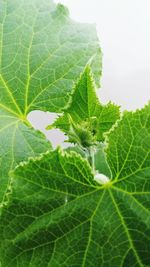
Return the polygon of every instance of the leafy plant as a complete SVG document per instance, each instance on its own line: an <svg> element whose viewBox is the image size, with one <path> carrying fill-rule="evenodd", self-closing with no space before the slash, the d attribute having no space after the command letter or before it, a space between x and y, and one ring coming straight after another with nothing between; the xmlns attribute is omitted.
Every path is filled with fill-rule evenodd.
<svg viewBox="0 0 150 267"><path fill-rule="evenodd" d="M48 129L52 127L56 127L61 129L68 135L72 135L72 132L78 132L77 135L79 135L79 131L83 133L83 135L86 130L87 135L91 134L91 140L88 141L92 144L97 141L103 141L104 139L103 133L107 132L109 130L119 117L119 107L116 106L110 103L105 106L101 105L99 101L95 91L95 87L93 79L92 74L89 67L87 66L76 85L72 92L71 96L70 101L67 106L64 110L64 114L57 119L52 126L48 127ZM82 143L81 139L78 143ZM85 146L89 146L86 143ZM85 140L87 138L82 138ZM73 141L76 143L76 140Z"/></svg>
<svg viewBox="0 0 150 267"><path fill-rule="evenodd" d="M101 55L95 32L92 27L75 23L69 19L67 9L60 5L56 6L52 1L0 0L1 19L0 30L1 38L0 49L1 61L0 87L1 91L0 106L0 156L1 168L0 177L1 185L0 194L1 206L0 229L0 267L55 267L59 266L112 267L145 267L150 265L150 208L150 104L146 105L143 109L132 112L125 112L121 115L118 107L111 103L104 105L100 103L96 93L95 88L98 83ZM68 137L68 142L74 143L74 147L70 147L65 151L60 148L53 150L50 144L42 134L33 129L27 120L28 111L38 109L62 113L50 128L58 126Z"/></svg>
<svg viewBox="0 0 150 267"><path fill-rule="evenodd" d="M67 103L69 98L69 93L74 83L88 62L90 61L94 74L95 80L98 86L99 76L101 72L101 53L95 29L93 26L76 23L70 20L67 9L61 5L56 6L52 0L34 0L30 1L26 0L0 0L0 128L0 164L1 168L0 175L0 202L2 207L7 200L7 194L10 189L10 185L11 181L8 177L8 172L21 161L26 159L30 156L35 156L50 149L50 143L46 141L43 135L32 128L27 120L27 116L30 111L37 109L45 111L53 111L60 112Z"/></svg>

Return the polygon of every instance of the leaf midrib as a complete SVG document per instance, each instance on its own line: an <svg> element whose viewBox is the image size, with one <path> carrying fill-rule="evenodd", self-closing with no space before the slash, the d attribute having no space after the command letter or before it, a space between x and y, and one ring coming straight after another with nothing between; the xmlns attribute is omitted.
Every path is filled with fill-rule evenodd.
<svg viewBox="0 0 150 267"><path fill-rule="evenodd" d="M73 195L75 198L72 200L68 202L68 205L72 205L73 203L74 202L75 202L81 199L86 197L87 196L91 195L98 192L100 190L98 189L96 190L94 190L90 192L83 194L79 196L75 196ZM41 217L49 216L54 213L59 212L59 210L60 210L64 207L66 206L65 202L64 204L63 204L56 208L48 212L43 214L36 219L40 220L43 218ZM31 227L32 229L32 224L33 226L35 222L33 222L27 227L28 228L22 231L22 232L18 234L19 236L26 232L27 230L28 232ZM17 238L16 236L14 240L13 238L13 242L16 242L18 240L18 236ZM89 220L89 218L87 220L83 221L84 224L84 222ZM74 229L69 230L71 231ZM57 191L58 193L60 192L58 191ZM66 195L66 193L63 194ZM67 231L66 235L68 233ZM59 239L61 238L60 236Z"/></svg>
<svg viewBox="0 0 150 267"><path fill-rule="evenodd" d="M82 267L86 267L86 258L90 244L92 237L92 225L94 217L96 214L96 213L100 206L104 196L105 192L105 190L104 190L102 195L97 205L96 206L96 207L92 215L89 220L90 221L90 225L89 236L86 248L83 259L82 266Z"/></svg>
<svg viewBox="0 0 150 267"><path fill-rule="evenodd" d="M134 253L136 259L139 264L140 267L143 267L144 266L137 252L131 237L130 234L129 230L126 224L123 216L122 215L118 205L117 204L117 203L110 189L109 192L110 196L112 200L112 202L113 202L119 217L125 232L129 242L130 246Z"/></svg>
<svg viewBox="0 0 150 267"><path fill-rule="evenodd" d="M16 101L12 93L12 90L8 87L7 83L2 75L3 74L0 74L0 78L2 82L5 89L9 95L11 99L13 104L14 104L18 111L18 115L23 115L22 111L21 111L19 106Z"/></svg>
<svg viewBox="0 0 150 267"><path fill-rule="evenodd" d="M44 92L50 87L54 85L55 83L64 78L65 78L65 77L71 70L73 68L77 65L78 67L78 63L81 61L81 57L79 60L74 63L76 64L73 64L69 69L68 68L66 72L54 81L40 91L29 104L27 108L27 112L30 111L31 106L35 103L36 99L38 99L40 95ZM37 104L40 103L42 102L37 102Z"/></svg>
<svg viewBox="0 0 150 267"><path fill-rule="evenodd" d="M100 188L92 192L84 194L70 201L68 204L70 204L78 200L80 200L80 198L84 197L97 192L101 190L102 189L104 190L100 199L98 202L94 211L90 217L84 221L77 225L73 228L60 237L59 237L52 242L48 242L43 244L26 250L22 252L21 253L21 254L27 251L35 250L36 248L44 246L47 244L53 243L55 245L58 240L63 238L70 233L80 226L89 221L91 223L96 212L104 196L105 192L106 191L104 187L98 187ZM129 249L132 249L138 262L140 267L143 267L143 264L140 259L135 248L129 232L128 228L125 223L124 219L120 211L116 201L111 190L108 189L107 191L109 192L111 197L112 201L113 202L119 217L123 226L129 242L130 246L127 252L129 251ZM92 232L90 227L90 232L88 240L87 245L84 256L82 266L83 267L85 266L86 254L87 253L90 242L90 237ZM58 212L58 210L63 208L66 204L64 204L45 214L43 214L37 219L39 219L46 215L51 214L54 212ZM132 195L130 192L118 189L113 187L113 189L115 189L127 194ZM13 242L14 243L17 241L18 237L17 237L11 241ZM33 222L28 226L28 229L29 227L28 232L31 226L35 223ZM18 235L22 235L27 229L22 232ZM17 254L16 256L13 260L19 256ZM53 254L52 255L50 261L52 260ZM139 193L143 193L141 192L136 192Z"/></svg>

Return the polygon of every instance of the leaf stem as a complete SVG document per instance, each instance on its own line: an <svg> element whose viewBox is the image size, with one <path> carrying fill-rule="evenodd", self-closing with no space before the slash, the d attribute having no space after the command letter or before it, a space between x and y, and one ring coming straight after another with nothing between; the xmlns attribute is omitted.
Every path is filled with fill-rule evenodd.
<svg viewBox="0 0 150 267"><path fill-rule="evenodd" d="M89 162L92 168L93 174L95 174L95 148L94 147L90 147L88 150L88 155L89 153L88 159L89 157Z"/></svg>

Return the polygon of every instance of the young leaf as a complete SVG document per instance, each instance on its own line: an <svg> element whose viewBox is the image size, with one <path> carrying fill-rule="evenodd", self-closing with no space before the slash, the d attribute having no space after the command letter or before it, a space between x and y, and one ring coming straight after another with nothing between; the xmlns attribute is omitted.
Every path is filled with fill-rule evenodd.
<svg viewBox="0 0 150 267"><path fill-rule="evenodd" d="M68 95L74 82L89 60L94 59L91 64L94 74L95 79L98 83L99 77L101 70L101 53L98 41L94 27L73 22L69 17L67 9L61 5L57 5L51 0L34 0L30 1L24 0L0 0L0 168L0 201L4 202L5 196L9 188L10 184L8 177L8 171L17 164L31 156L36 155L49 149L50 145L45 140L42 135L34 131L29 126L27 120L27 114L31 111L35 109L54 111L59 111L68 102Z"/></svg>
<svg viewBox="0 0 150 267"><path fill-rule="evenodd" d="M92 137L89 143L90 146L92 142L105 140L103 134L109 130L119 117L119 107L109 103L105 106L100 103L98 98L96 94L95 87L91 72L89 67L87 66L80 78L73 91L70 102L68 106L64 111L64 114L57 119L54 124L49 126L47 129L54 127L59 128L65 132L68 135L72 134L72 125L76 125L76 129L81 128L80 132L84 133L83 139L86 140L84 132L87 131L87 135L91 132ZM70 116L73 122L71 124ZM82 139L81 144L82 146Z"/></svg>
<svg viewBox="0 0 150 267"><path fill-rule="evenodd" d="M149 155L150 151L150 104L141 110L134 112L126 112L116 126L110 133L108 137L109 145L106 151L109 164L113 175L112 179L103 185L95 182L93 175L87 161L75 153L68 154L57 151L47 153L40 158L28 162L17 167L12 175L15 177L13 185L13 191L9 205L3 211L0 226L0 240L1 244L0 251L1 267L7 267L42 266L46 267L69 266L79 266L100 267L113 266L122 267L135 266L144 267L149 266L150 258L149 250L150 244L150 213L149 209L150 203L150 159Z"/></svg>

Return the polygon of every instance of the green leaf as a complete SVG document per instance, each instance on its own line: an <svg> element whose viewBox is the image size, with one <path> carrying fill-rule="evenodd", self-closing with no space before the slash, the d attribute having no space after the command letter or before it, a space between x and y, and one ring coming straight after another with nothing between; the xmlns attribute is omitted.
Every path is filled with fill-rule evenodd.
<svg viewBox="0 0 150 267"><path fill-rule="evenodd" d="M89 66L87 66L81 76L72 93L68 107L64 109L64 114L56 119L53 125L51 125L46 129L50 129L53 127L59 128L63 131L68 135L73 134L70 130L71 125L74 125L74 129L76 124L76 129L80 129L80 133L87 130L87 135L91 131L92 135L94 136L92 142L95 138L95 140L100 141L104 140L104 133L108 131L120 116L119 112L119 108L111 103L104 105L100 104L99 100L96 94L94 81ZM72 124L69 119L71 115L73 122ZM85 141L85 134L83 133L83 138Z"/></svg>
<svg viewBox="0 0 150 267"><path fill-rule="evenodd" d="M110 135L108 139L108 146L106 151L108 163L111 169L114 180L118 185L125 189L132 190L150 191L150 171L150 111L150 103L144 108L135 112L125 112L122 119L114 129Z"/></svg>
<svg viewBox="0 0 150 267"><path fill-rule="evenodd" d="M6 110L1 108L0 111L0 170L0 207L4 205L5 202L7 202L7 196L10 190L11 182L8 175L9 170L13 168L20 162L30 157L36 156L45 151L51 148L50 143L45 139L44 135L39 132L34 130L29 126L27 121L24 121L18 118L11 113L6 111Z"/></svg>
<svg viewBox="0 0 150 267"><path fill-rule="evenodd" d="M108 136L109 145L106 150L108 162L113 176L110 182L101 185L95 182L90 166L85 159L75 153L64 153L60 151L56 151L47 153L41 157L18 166L11 175L15 177L13 185L13 190L9 205L4 209L0 223L0 258L2 267L22 267L26 266L35 267L42 266L47 267L72 266L105 267L109 266L126 267L131 266L148 267L150 262L150 256L149 252L150 244L150 159L149 155L150 151L150 104L141 110L134 112L126 112Z"/></svg>
<svg viewBox="0 0 150 267"><path fill-rule="evenodd" d="M101 71L101 53L94 26L76 23L69 18L67 9L61 5L56 5L50 0L12 0L0 0L0 164L1 168L0 175L0 201L5 202L5 198L10 186L10 181L8 178L8 171L21 161L26 159L30 156L34 156L48 150L50 146L42 135L34 131L30 126L27 120L27 114L31 111L35 109L54 111L59 111L67 103L71 89L75 81L90 59L91 63L97 85Z"/></svg>
<svg viewBox="0 0 150 267"><path fill-rule="evenodd" d="M1 103L14 110L26 114L30 111L36 109L54 111L58 111L66 105L69 97L69 93L72 88L74 83L90 59L92 67L95 77L98 82L101 71L101 53L96 33L95 26L77 23L71 20L68 15L68 10L61 5L54 4L52 0L12 0L0 0L1 13L0 20L0 69Z"/></svg>

